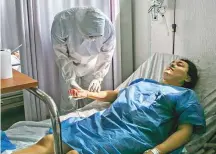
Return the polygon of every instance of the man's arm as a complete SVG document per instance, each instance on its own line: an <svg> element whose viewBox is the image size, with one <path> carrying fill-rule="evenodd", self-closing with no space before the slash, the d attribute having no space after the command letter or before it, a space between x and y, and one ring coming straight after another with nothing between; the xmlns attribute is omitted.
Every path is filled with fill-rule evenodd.
<svg viewBox="0 0 216 154"><path fill-rule="evenodd" d="M193 130L193 126L190 124L181 124L183 125L179 125L177 131L173 134L165 141L157 146L156 147L160 152L160 154L166 154L180 147L188 142L192 134Z"/></svg>

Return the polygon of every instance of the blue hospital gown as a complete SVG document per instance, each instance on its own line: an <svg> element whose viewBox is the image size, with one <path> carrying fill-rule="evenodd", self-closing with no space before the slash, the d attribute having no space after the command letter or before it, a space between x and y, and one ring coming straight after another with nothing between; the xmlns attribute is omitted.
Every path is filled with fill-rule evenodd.
<svg viewBox="0 0 216 154"><path fill-rule="evenodd" d="M103 112L99 112L87 118L74 122L70 122L70 119L63 122L62 129L62 134L63 142L67 144L81 154L141 154L146 150L152 148L166 140L171 134L175 132L178 125L188 123L192 124L194 128L194 133L204 133L206 128L203 110L199 103L195 94L192 90L184 88L161 84L153 80L147 79L137 79L131 83L128 87L120 91L118 97L109 108ZM177 150L173 153L179 153L177 152L182 150Z"/></svg>

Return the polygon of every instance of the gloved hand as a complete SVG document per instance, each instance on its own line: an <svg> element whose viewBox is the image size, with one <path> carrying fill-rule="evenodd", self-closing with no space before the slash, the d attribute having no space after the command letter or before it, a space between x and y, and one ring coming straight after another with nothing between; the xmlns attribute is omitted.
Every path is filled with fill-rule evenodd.
<svg viewBox="0 0 216 154"><path fill-rule="evenodd" d="M101 85L102 79L96 79L92 80L92 81L89 86L88 90L91 92L100 92L101 88Z"/></svg>

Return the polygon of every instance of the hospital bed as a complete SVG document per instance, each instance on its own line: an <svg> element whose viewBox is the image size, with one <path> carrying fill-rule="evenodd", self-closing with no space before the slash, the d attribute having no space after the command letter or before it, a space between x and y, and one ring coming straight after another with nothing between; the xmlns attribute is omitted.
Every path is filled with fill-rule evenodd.
<svg viewBox="0 0 216 154"><path fill-rule="evenodd" d="M215 142L216 130L216 69L216 62L213 61L216 59L216 53L205 53L199 56L189 58L198 66L200 78L196 87L195 90L199 97L204 108L206 118L207 126L207 132L201 136L195 135L193 136L191 141L185 146L186 153L190 153L193 154L204 151L205 154L204 144L210 142ZM12 143L16 145L17 149L21 149L33 144L46 135L51 125L50 119L39 122L27 121L23 121L13 124L9 129L5 131ZM181 57L179 56L168 54L155 53L146 61L127 79L116 89L121 89L125 87L132 81L138 78L150 78L159 81L162 79L162 73L165 67L173 60ZM76 111L60 117L61 121L66 119L70 117L87 117L93 114L98 111L103 110L111 105L107 102L103 102L99 103L94 101L86 106Z"/></svg>

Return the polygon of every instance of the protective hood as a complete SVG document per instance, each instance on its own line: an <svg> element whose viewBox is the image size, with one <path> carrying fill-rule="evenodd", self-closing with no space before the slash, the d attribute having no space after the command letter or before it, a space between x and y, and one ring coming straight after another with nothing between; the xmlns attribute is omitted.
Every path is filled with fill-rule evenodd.
<svg viewBox="0 0 216 154"><path fill-rule="evenodd" d="M84 34L84 37L88 37L90 36L97 37L102 36L104 35L105 19L104 15L98 10L93 8L88 8L90 9L83 9L78 11L77 13L77 17L78 21L77 24L78 28L80 31L83 36Z"/></svg>

